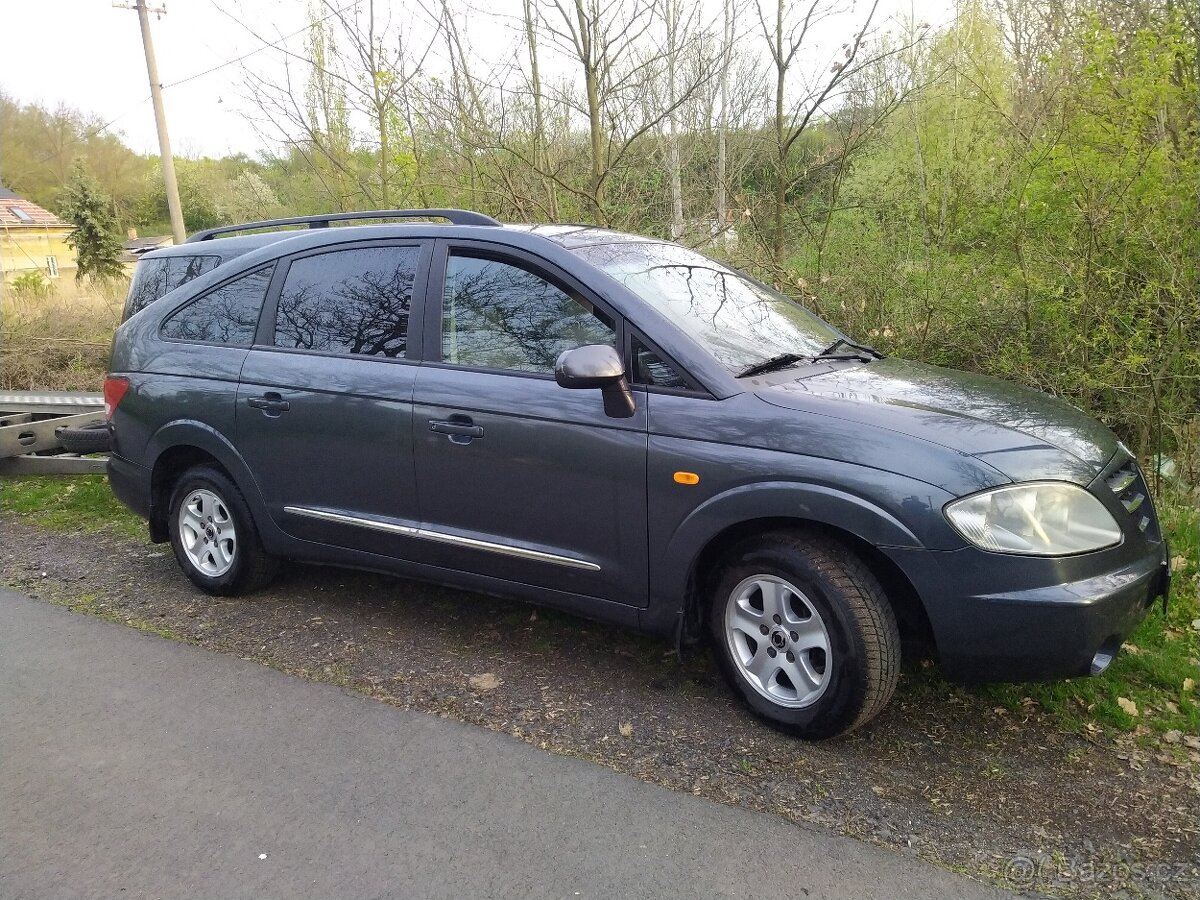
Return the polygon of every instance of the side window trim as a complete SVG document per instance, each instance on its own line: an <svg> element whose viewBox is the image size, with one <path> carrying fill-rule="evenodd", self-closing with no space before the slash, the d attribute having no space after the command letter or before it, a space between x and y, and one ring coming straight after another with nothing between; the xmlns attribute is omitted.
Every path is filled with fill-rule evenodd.
<svg viewBox="0 0 1200 900"><path fill-rule="evenodd" d="M247 350L251 348L260 328L267 305L270 301L270 294L279 275L279 260L271 260L247 268L234 274L196 296L190 298L178 304L158 320L157 335L160 340L172 343L183 343L210 346L218 346ZM219 342L192 340L170 337L163 333L168 322L184 309L197 303L244 277L249 277L269 266L273 267L272 276L265 293L263 302L259 309L258 324L250 343L233 345Z"/></svg>
<svg viewBox="0 0 1200 900"><path fill-rule="evenodd" d="M446 273L450 255L457 251L467 256L487 258L525 269L571 296L581 298L612 319L616 347L623 348L627 343L627 327L624 318L593 292L548 261L520 249L483 241L437 238L429 262L423 309L422 347L425 351L421 358L424 364L466 371L489 372L519 377L552 379L554 375L520 370L488 368L447 363L442 358L443 305Z"/></svg>
<svg viewBox="0 0 1200 900"><path fill-rule="evenodd" d="M636 365L633 357L634 341L638 341L668 365L688 384L688 388L675 388L658 385L632 383L632 387L654 393L664 393L683 396L694 396L712 400L712 394L706 389L682 366L672 357L661 349L657 343L649 339L640 329L631 326L626 329L626 338L623 348L623 356L627 371L633 380L636 376Z"/></svg>
<svg viewBox="0 0 1200 900"><path fill-rule="evenodd" d="M355 241L322 246L280 258L276 262L276 272L267 293L252 349L285 353L302 353L350 359L368 359L399 364L420 363L424 330L424 317L430 271L430 261L434 251L434 242L426 238L393 238ZM293 261L345 250L381 248L385 247L406 248L416 247L418 251L414 281L410 301L409 326L405 356L397 358L390 358L280 347L274 344L276 318L283 285Z"/></svg>
<svg viewBox="0 0 1200 900"><path fill-rule="evenodd" d="M276 260L274 273L265 298L261 315L260 315L252 348L256 348L265 343L270 343L273 337L275 314L281 289L290 264L289 257Z"/></svg>

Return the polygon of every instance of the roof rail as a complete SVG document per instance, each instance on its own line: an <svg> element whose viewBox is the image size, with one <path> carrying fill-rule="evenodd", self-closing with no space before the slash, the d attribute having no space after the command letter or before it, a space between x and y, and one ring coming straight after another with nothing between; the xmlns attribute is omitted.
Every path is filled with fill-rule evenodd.
<svg viewBox="0 0 1200 900"><path fill-rule="evenodd" d="M486 214L460 209L407 209L403 210L381 210L358 212L345 212L274 219L206 229L195 233L186 239L188 243L209 240L219 236L238 232L298 225L303 225L310 229L329 227L331 222L403 218L443 218L456 225L499 226L500 222Z"/></svg>

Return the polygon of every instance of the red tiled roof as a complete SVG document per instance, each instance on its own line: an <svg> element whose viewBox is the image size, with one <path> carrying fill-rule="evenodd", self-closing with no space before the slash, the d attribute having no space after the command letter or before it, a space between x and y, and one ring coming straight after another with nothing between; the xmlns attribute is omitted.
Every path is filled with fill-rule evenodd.
<svg viewBox="0 0 1200 900"><path fill-rule="evenodd" d="M0 227L8 228L17 227L59 226L64 227L70 227L69 223L65 222L52 213L29 201L14 195L12 196L0 196ZM12 211L16 209L21 211L28 217L27 221ZM5 190L4 194L12 194Z"/></svg>

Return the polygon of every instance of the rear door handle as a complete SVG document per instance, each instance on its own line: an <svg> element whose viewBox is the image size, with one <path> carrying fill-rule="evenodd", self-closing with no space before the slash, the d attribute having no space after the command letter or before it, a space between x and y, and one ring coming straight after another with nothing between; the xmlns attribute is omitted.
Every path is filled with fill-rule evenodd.
<svg viewBox="0 0 1200 900"><path fill-rule="evenodd" d="M449 435L452 442L459 443L466 443L475 438L482 438L484 434L484 428L475 424L466 416L448 420L429 420L429 425L432 432Z"/></svg>
<svg viewBox="0 0 1200 900"><path fill-rule="evenodd" d="M262 410L269 415L273 413L277 414L281 412L290 410L290 403L282 399L279 394L273 392L269 392L261 397L251 397L247 399L247 403L250 407Z"/></svg>

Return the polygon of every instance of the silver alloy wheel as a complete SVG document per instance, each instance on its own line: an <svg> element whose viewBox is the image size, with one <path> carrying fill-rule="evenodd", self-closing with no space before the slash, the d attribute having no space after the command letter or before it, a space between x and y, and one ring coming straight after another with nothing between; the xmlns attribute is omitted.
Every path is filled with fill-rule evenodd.
<svg viewBox="0 0 1200 900"><path fill-rule="evenodd" d="M230 512L222 498L213 492L205 489L198 489L189 493L180 506L178 516L179 537L186 555L193 566L207 577L218 577L228 572L234 563L237 546L236 533Z"/></svg>
<svg viewBox="0 0 1200 900"><path fill-rule="evenodd" d="M800 590L783 579L769 575L754 575L735 586L726 604L725 619L726 640L733 660L741 675L754 690L775 704L787 708L801 708L811 705L821 697L828 685L831 666L829 635L819 612Z"/></svg>

